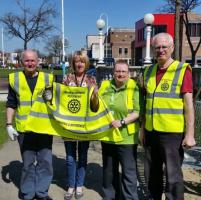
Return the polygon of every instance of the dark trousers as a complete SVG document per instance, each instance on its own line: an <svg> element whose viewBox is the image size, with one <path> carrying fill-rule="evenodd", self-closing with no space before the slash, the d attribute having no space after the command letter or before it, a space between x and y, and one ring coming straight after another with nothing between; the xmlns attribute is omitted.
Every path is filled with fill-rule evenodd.
<svg viewBox="0 0 201 200"><path fill-rule="evenodd" d="M66 154L67 174L67 186L72 188L81 187L83 186L86 172L87 160L87 155L89 146L89 142L87 141L66 141L64 142L65 146ZM76 162L77 154L77 149L78 151L78 163Z"/></svg>
<svg viewBox="0 0 201 200"><path fill-rule="evenodd" d="M102 142L102 148L103 170L103 183L102 187L103 193L103 199L106 200L121 200L119 199L128 200L138 200L137 189L136 163L137 151L137 145L117 145L113 144L105 143ZM119 170L119 164L121 165L122 173L121 177L120 179Z"/></svg>
<svg viewBox="0 0 201 200"><path fill-rule="evenodd" d="M52 180L53 175L52 158L52 145L53 137L49 135L38 134L34 133L21 133L18 138L18 140L20 147L23 164L21 176L20 189L21 194L24 199L31 199L35 197L35 196L40 197L46 197L48 194L48 190Z"/></svg>
<svg viewBox="0 0 201 200"><path fill-rule="evenodd" d="M183 134L171 133L163 133L155 131L151 132L145 131L145 177L147 184L151 197L155 200L161 200L162 194L164 189L163 186L163 179L165 174L166 185L165 183L165 192L166 200L184 200L184 191L183 176L181 167L183 159L184 154L183 149L181 144L183 138Z"/></svg>

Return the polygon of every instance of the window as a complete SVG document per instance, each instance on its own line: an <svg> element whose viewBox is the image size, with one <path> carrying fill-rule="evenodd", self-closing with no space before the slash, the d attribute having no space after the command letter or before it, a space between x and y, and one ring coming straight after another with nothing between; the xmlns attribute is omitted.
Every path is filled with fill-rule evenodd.
<svg viewBox="0 0 201 200"><path fill-rule="evenodd" d="M119 55L122 55L122 48L119 48Z"/></svg>
<svg viewBox="0 0 201 200"><path fill-rule="evenodd" d="M200 67L201 65L201 60L197 60L197 63Z"/></svg>
<svg viewBox="0 0 201 200"><path fill-rule="evenodd" d="M144 40L144 29L139 29L138 32L137 38L138 37L137 39L139 42Z"/></svg>
<svg viewBox="0 0 201 200"><path fill-rule="evenodd" d="M201 23L189 23L188 26L188 30L191 38L192 37L200 37L201 35Z"/></svg>
<svg viewBox="0 0 201 200"><path fill-rule="evenodd" d="M127 55L128 53L128 48L125 48L124 50L124 54Z"/></svg>
<svg viewBox="0 0 201 200"><path fill-rule="evenodd" d="M152 31L152 36L153 36L159 33L163 32L167 32L167 26L165 25L154 25Z"/></svg>

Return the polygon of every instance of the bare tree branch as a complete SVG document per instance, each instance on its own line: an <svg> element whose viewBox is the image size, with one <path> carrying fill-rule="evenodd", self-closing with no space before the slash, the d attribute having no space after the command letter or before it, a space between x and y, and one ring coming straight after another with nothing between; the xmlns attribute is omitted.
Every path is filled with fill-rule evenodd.
<svg viewBox="0 0 201 200"><path fill-rule="evenodd" d="M181 18L186 30L186 35L189 46L191 51L192 57L192 66L194 66L195 62L196 55L199 48L200 48L201 42L201 36L200 34L200 39L196 46L194 48L192 41L191 42L191 37L189 27L190 21L189 23L189 18L188 14L193 11L196 7L201 6L201 0L181 0L182 5L181 6ZM158 11L168 13L175 13L175 5L176 1L174 0L164 0L166 3L166 5L162 7L164 8L159 8Z"/></svg>
<svg viewBox="0 0 201 200"><path fill-rule="evenodd" d="M41 4L38 9L34 10L30 8L26 7L22 0L16 0L17 6L19 7L20 11L20 12L16 14L11 12L7 13L2 17L1 16L0 21L5 25L5 29L9 36L13 37L17 37L23 40L24 42L24 49L27 49L27 44L32 40L36 40L40 38L44 38L48 36L55 28L55 26L51 23L53 18L57 16L57 12L55 8L55 5L52 4L50 0L43 0Z"/></svg>

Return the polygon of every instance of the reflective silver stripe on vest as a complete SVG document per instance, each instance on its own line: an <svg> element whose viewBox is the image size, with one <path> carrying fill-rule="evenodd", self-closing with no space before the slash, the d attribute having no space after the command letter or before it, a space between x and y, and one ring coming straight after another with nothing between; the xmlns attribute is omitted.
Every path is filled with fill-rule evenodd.
<svg viewBox="0 0 201 200"><path fill-rule="evenodd" d="M58 112L58 110L54 111L53 110L53 114L54 116L59 118L63 120L68 120L79 121L77 122L82 121L86 121L88 122L96 120L107 114L108 114L108 110L106 108L105 110L98 114L99 115L93 116L89 116L83 117L75 116L63 115Z"/></svg>
<svg viewBox="0 0 201 200"><path fill-rule="evenodd" d="M153 112L152 114L152 110L150 110L150 109L146 111L147 112L145 113L150 115L156 113L161 114L183 114L184 113L183 109L177 109L163 108L155 108L154 107Z"/></svg>
<svg viewBox="0 0 201 200"><path fill-rule="evenodd" d="M50 83L49 74L46 74L45 72L45 85L50 85Z"/></svg>
<svg viewBox="0 0 201 200"><path fill-rule="evenodd" d="M25 106L31 106L31 102L29 101L20 101L20 105Z"/></svg>
<svg viewBox="0 0 201 200"><path fill-rule="evenodd" d="M108 129L112 127L110 125L106 125L100 128L96 129L89 131L91 130L83 131L77 130L73 131L71 130L67 130L73 133L82 134L97 134L99 132L103 132Z"/></svg>
<svg viewBox="0 0 201 200"><path fill-rule="evenodd" d="M41 97L38 97L36 101L40 102L41 103L45 103L44 99L42 98L44 97L39 96Z"/></svg>
<svg viewBox="0 0 201 200"><path fill-rule="evenodd" d="M106 109L105 110L99 113L98 115L94 116L87 116L86 119L87 122L93 121L98 119L108 114L109 111Z"/></svg>
<svg viewBox="0 0 201 200"><path fill-rule="evenodd" d="M85 121L85 119L86 117L73 116L63 115L58 112L58 110L51 113L53 113L53 116L57 117L64 120L68 120L79 121Z"/></svg>
<svg viewBox="0 0 201 200"><path fill-rule="evenodd" d="M56 84L56 93L59 94L58 96L57 94L56 102L55 102L57 110L56 111L57 113L61 113L59 111L60 109L59 104L60 106L60 85L58 84Z"/></svg>
<svg viewBox="0 0 201 200"><path fill-rule="evenodd" d="M27 115L19 115L17 112L15 116L15 117L20 120L26 120L27 119Z"/></svg>
<svg viewBox="0 0 201 200"><path fill-rule="evenodd" d="M147 93L146 96L147 99L152 99L153 97L154 95L154 97L169 98L181 99L182 98L182 94L170 93L156 92L154 94L152 93Z"/></svg>
<svg viewBox="0 0 201 200"><path fill-rule="evenodd" d="M88 117L89 113L89 99L90 87L88 85L87 90L88 88L87 97L87 103L86 106L87 104L86 113L86 117Z"/></svg>
<svg viewBox="0 0 201 200"><path fill-rule="evenodd" d="M54 118L52 114L41 113L39 112L32 111L30 112L30 116L32 116L42 118L48 118L53 119Z"/></svg>
<svg viewBox="0 0 201 200"><path fill-rule="evenodd" d="M154 65L151 65L148 69L146 75L145 80L145 84L146 86L148 82L148 78L149 79L152 72L154 68Z"/></svg>
<svg viewBox="0 0 201 200"><path fill-rule="evenodd" d="M15 73L14 74L14 87L18 95L19 93L19 72Z"/></svg>
<svg viewBox="0 0 201 200"><path fill-rule="evenodd" d="M171 92L174 92L175 94L176 90L176 87L178 83L179 75L180 75L183 64L184 63L179 62L181 63L178 63L176 71L175 70L175 75L172 83Z"/></svg>

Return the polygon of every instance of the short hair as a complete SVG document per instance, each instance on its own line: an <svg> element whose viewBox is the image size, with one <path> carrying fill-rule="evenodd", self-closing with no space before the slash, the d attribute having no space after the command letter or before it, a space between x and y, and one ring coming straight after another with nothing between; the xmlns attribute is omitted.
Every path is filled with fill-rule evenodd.
<svg viewBox="0 0 201 200"><path fill-rule="evenodd" d="M87 55L84 51L77 51L73 54L71 62L71 66L75 72L75 63L77 59L81 59L79 60L84 61L85 65L85 71L88 69L90 64L89 59Z"/></svg>
<svg viewBox="0 0 201 200"><path fill-rule="evenodd" d="M126 60L122 59L118 59L118 61L117 59L114 65L114 70L117 64L123 64L127 65L127 66L129 70L129 65Z"/></svg>
<svg viewBox="0 0 201 200"><path fill-rule="evenodd" d="M155 44L156 39L160 38L161 37L166 38L169 43L172 44L174 43L173 38L169 33L161 32L163 33L159 33L155 35L152 39L152 46L156 45Z"/></svg>
<svg viewBox="0 0 201 200"><path fill-rule="evenodd" d="M21 54L21 59L19 60L23 61L26 53L34 53L36 56L37 61L38 59L38 54L36 50L30 49L26 49L28 50L24 50Z"/></svg>

